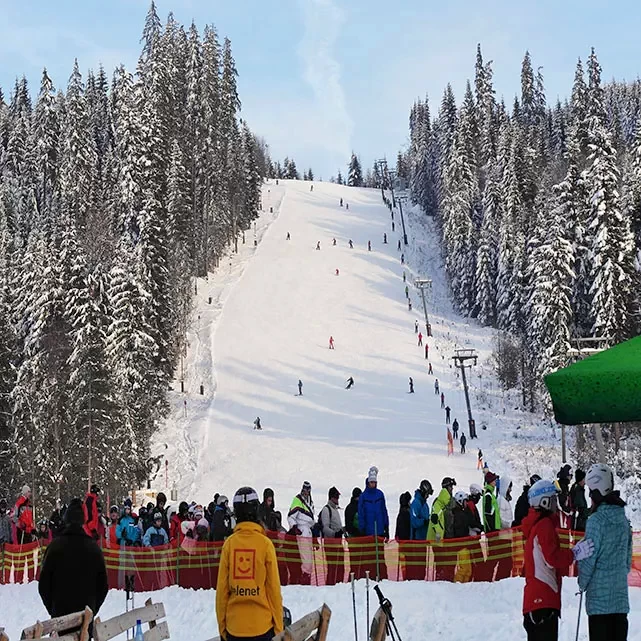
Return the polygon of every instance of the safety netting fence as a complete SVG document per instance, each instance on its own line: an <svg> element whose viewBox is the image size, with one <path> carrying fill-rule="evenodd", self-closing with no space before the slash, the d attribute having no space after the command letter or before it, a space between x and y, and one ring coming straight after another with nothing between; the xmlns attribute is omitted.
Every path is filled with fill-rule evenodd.
<svg viewBox="0 0 641 641"><path fill-rule="evenodd" d="M461 582L478 581L495 581L523 575L524 539L519 528L476 537L445 540L439 543L423 541L386 541L382 538L369 537L342 539L315 539L268 532L275 546L281 585L331 585L349 580L352 571L357 579L365 578L367 571L371 579L406 580L440 580ZM174 585L186 588L207 589L216 587L220 555L223 543L202 542L186 539L179 545L167 545L153 548L137 547L103 548L110 587L124 589L126 576L135 576L135 591L151 591ZM0 554L0 583L21 583L37 580L46 548L35 542L23 545L3 544ZM633 562L628 581L630 586L641 587L641 531L633 534ZM568 547L583 535L564 530L558 530L562 546ZM566 576L574 576L577 568L573 565L567 568Z"/></svg>

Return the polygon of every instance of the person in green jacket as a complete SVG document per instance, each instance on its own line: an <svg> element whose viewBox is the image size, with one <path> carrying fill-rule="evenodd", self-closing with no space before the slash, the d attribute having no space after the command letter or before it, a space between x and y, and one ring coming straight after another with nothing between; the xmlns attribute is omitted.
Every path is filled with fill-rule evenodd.
<svg viewBox="0 0 641 641"><path fill-rule="evenodd" d="M427 532L427 541L433 542L432 548L434 559L436 580L454 581L458 550L444 543L444 539L453 538L453 524L452 513L455 503L452 495L456 482L454 478L446 477L442 481L442 490L432 504L431 516Z"/></svg>
<svg viewBox="0 0 641 641"><path fill-rule="evenodd" d="M500 560L500 556L505 552L502 542L498 539L498 532L502 527L499 500L496 486L499 476L488 470L485 474L485 483L482 502L482 514L484 530L487 536L487 558L482 571L484 581L493 581L496 568ZM506 525L508 528L511 524Z"/></svg>

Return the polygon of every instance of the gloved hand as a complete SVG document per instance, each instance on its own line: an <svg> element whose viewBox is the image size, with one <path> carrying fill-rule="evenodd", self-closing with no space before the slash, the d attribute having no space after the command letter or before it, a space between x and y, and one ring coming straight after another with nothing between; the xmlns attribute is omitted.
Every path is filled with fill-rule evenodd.
<svg viewBox="0 0 641 641"><path fill-rule="evenodd" d="M435 541L438 543L440 543L442 536L441 538L441 534L437 533L435 535Z"/></svg>
<svg viewBox="0 0 641 641"><path fill-rule="evenodd" d="M430 518L432 524L437 525L439 522L438 515L434 513L433 513Z"/></svg>
<svg viewBox="0 0 641 641"><path fill-rule="evenodd" d="M338 538L342 538L343 534L343 530L341 529L340 529L335 532L335 537Z"/></svg>
<svg viewBox="0 0 641 641"><path fill-rule="evenodd" d="M590 557L594 554L594 542L590 539L584 539L576 544L572 550L575 562L586 559Z"/></svg>
<svg viewBox="0 0 641 641"><path fill-rule="evenodd" d="M298 536L302 535L302 531L296 525L293 529L293 534L297 536Z"/></svg>

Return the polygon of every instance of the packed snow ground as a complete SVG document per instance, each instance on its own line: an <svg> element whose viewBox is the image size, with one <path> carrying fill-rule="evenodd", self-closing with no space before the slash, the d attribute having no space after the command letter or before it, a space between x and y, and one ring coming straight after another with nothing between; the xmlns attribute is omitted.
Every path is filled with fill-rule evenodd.
<svg viewBox="0 0 641 641"><path fill-rule="evenodd" d="M509 579L493 584L464 584L416 582L396 583L385 581L380 584L384 594L391 600L398 630L403 641L429 641L436 638L451 641L469 641L480 634L485 638L506 641L522 641L526 636L522 626L521 604L523 579ZM172 587L152 593L136 594L136 605L141 605L147 597L164 603L171 637L175 641L207 641L218 634L215 612L215 592L211 590L196 591ZM347 583L329 587L289 586L283 588L284 602L296 619L317 608L325 601L332 610L328 639L334 641L351 641L354 636L351 588ZM36 583L24 585L0 585L0 626L5 626L10 640L19 639L23 626L48 618L39 598ZM576 580L564 579L563 607L559 641L575 641L579 597L575 595L577 588ZM630 589L631 605L629 641L641 641L641 589ZM100 612L102 621L125 611L125 592L111 590ZM359 639L365 640L366 618L365 589L364 580L357 583L357 617ZM579 640L587 641L587 616L582 612ZM371 617L377 606L375 593L370 590Z"/></svg>

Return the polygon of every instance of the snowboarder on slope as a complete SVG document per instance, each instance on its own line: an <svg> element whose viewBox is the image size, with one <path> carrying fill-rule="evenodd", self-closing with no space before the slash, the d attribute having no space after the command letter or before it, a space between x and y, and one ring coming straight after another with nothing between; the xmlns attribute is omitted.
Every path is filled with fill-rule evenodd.
<svg viewBox="0 0 641 641"><path fill-rule="evenodd" d="M257 416L254 422L254 429L257 430L262 430L261 421L259 416Z"/></svg>
<svg viewBox="0 0 641 641"><path fill-rule="evenodd" d="M346 388L347 390L352 389L350 388L354 386L354 380L352 376L351 376L346 380L347 384Z"/></svg>
<svg viewBox="0 0 641 641"><path fill-rule="evenodd" d="M329 339L329 349L334 349L334 341L333 336L330 336Z"/></svg>
<svg viewBox="0 0 641 641"><path fill-rule="evenodd" d="M299 378L298 385L298 395L301 396L303 395L302 388L303 390L303 384L301 380Z"/></svg>
<svg viewBox="0 0 641 641"><path fill-rule="evenodd" d="M414 392L414 385L412 377L409 377L409 393L413 394Z"/></svg>
<svg viewBox="0 0 641 641"><path fill-rule="evenodd" d="M586 479L593 505L592 512L587 522L584 540L573 549L575 559L579 561L579 589L586 592L586 609L588 616L591 641L606 639L613 641L623 641L627 638L629 605L628 584L627 578L631 568L632 556L632 537L630 523L625 514L625 503L620 497L619 491L614 491L614 479L612 469L603 463L590 466ZM580 556L575 552L576 548L585 544L588 551L590 542L593 546L593 555Z"/></svg>
<svg viewBox="0 0 641 641"><path fill-rule="evenodd" d="M423 337L422 332L419 332L418 337L418 346L422 346L422 339Z"/></svg>

